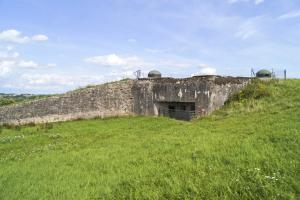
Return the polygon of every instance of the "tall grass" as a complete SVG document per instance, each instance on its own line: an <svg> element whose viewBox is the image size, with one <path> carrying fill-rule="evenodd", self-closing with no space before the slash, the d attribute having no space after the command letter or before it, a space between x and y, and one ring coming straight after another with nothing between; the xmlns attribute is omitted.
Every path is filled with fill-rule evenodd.
<svg viewBox="0 0 300 200"><path fill-rule="evenodd" d="M55 123L48 125L22 126L19 132L12 128L1 127L0 136L0 199L299 199L300 189L300 139L300 80L289 80L284 82L262 83L271 94L256 98L256 94L251 97L246 98L244 94L231 100L222 110L214 112L211 116L189 122L183 122L165 118L141 117L132 117L86 120Z"/></svg>

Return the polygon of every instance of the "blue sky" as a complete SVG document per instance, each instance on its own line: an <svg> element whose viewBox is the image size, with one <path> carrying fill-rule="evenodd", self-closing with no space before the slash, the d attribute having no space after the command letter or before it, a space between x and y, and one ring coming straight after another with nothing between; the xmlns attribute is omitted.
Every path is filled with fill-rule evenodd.
<svg viewBox="0 0 300 200"><path fill-rule="evenodd" d="M90 84L96 84L128 77L132 77L133 72L140 68L146 76L149 70L154 69L160 70L164 76L187 77L196 74L215 74L237 76L249 76L252 67L257 70L261 68L273 69L277 72L287 69L289 77L300 77L300 0L294 0L119 0L0 0L0 93L59 93Z"/></svg>

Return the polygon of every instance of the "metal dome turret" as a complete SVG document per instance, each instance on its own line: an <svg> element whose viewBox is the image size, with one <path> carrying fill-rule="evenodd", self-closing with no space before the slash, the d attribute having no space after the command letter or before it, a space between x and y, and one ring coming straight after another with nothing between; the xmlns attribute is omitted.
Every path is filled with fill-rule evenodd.
<svg viewBox="0 0 300 200"><path fill-rule="evenodd" d="M272 77L272 72L268 70L264 69L261 70L260 70L256 73L256 77L262 78L267 77L265 78Z"/></svg>
<svg viewBox="0 0 300 200"><path fill-rule="evenodd" d="M148 78L161 78L162 76L160 72L156 70L153 70L148 73Z"/></svg>

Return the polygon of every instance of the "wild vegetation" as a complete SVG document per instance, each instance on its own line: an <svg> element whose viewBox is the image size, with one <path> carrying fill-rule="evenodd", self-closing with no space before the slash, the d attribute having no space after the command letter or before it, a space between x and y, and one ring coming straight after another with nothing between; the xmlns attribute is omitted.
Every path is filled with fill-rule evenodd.
<svg viewBox="0 0 300 200"><path fill-rule="evenodd" d="M300 199L300 80L286 80L288 81L255 82L231 98L224 108L207 117L189 122L178 121L166 118L142 117L131 117L85 120L36 125L0 127L0 199L147 199Z"/></svg>
<svg viewBox="0 0 300 200"><path fill-rule="evenodd" d="M0 106L10 105L13 104L25 102L30 101L47 97L51 96L49 95L40 95L22 94L18 95L12 94L1 94L0 92Z"/></svg>

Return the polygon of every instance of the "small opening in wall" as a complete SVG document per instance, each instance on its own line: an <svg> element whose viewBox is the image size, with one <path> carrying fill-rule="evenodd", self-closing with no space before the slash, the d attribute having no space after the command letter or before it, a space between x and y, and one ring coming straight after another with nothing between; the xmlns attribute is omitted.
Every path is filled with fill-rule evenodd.
<svg viewBox="0 0 300 200"><path fill-rule="evenodd" d="M184 105L183 104L180 108L180 110L186 111L184 110L186 110L186 106Z"/></svg>
<svg viewBox="0 0 300 200"><path fill-rule="evenodd" d="M195 104L192 104L191 107L191 111L195 111Z"/></svg>
<svg viewBox="0 0 300 200"><path fill-rule="evenodd" d="M182 120L191 120L195 115L195 103L193 102L160 102L158 103L159 109L159 115L168 116L168 117L177 119Z"/></svg>
<svg viewBox="0 0 300 200"><path fill-rule="evenodd" d="M170 110L175 110L175 106L169 105L168 108Z"/></svg>

